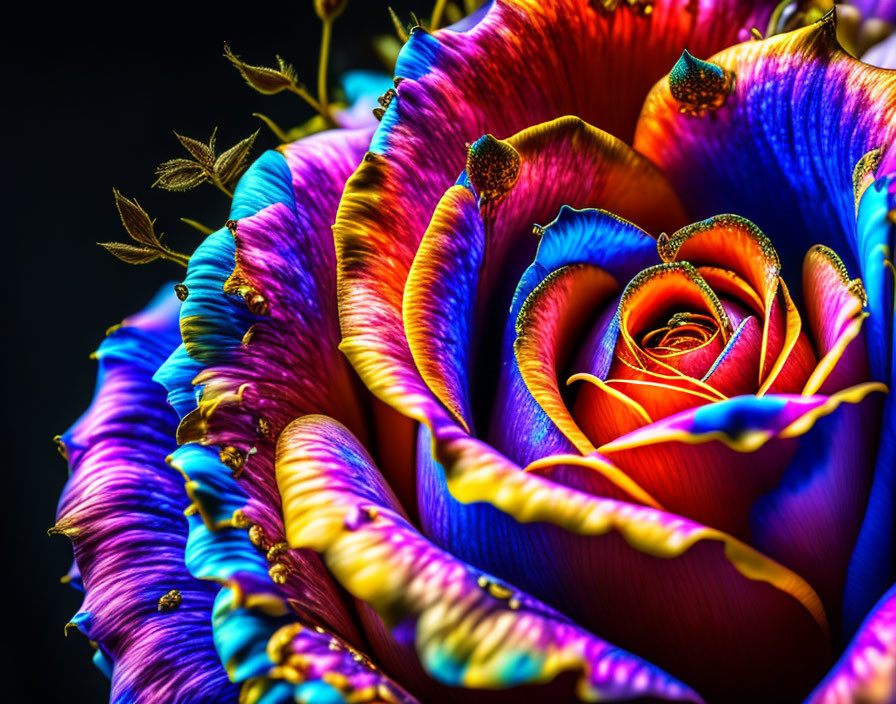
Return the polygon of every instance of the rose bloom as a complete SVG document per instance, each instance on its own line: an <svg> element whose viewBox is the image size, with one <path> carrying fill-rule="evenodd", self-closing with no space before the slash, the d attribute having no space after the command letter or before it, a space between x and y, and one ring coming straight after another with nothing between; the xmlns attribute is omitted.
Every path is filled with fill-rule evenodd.
<svg viewBox="0 0 896 704"><path fill-rule="evenodd" d="M896 76L896 45L886 37L887 2L842 8L840 41L870 50L866 64L840 47L834 13L755 0L497 0L445 31L415 30L402 50L381 122L323 132L262 154L236 188L229 220L194 252L177 298L168 290L109 334L99 349L100 381L90 410L59 440L72 468L53 529L72 538L76 562L69 576L86 594L72 623L96 644L95 662L112 677L112 702L523 702L622 701L883 703L896 701L896 603L894 547L893 255L896 220Z"/></svg>

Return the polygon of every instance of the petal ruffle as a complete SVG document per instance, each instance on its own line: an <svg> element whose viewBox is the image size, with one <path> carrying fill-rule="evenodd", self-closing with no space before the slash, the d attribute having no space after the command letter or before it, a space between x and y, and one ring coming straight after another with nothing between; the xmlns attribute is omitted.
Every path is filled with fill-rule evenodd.
<svg viewBox="0 0 896 704"><path fill-rule="evenodd" d="M188 533L183 511L189 503L177 472L165 464L165 454L173 449L177 416L167 405L164 390L152 380L152 374L178 343L178 303L169 289L144 312L131 317L109 335L96 353L101 368L97 391L90 409L62 439L70 453L71 476L61 497L54 531L71 537L86 596L72 623L98 644L98 662L111 669L113 703L173 701L218 702L236 701L237 690L230 684L212 643L211 608L217 588L190 575L183 561Z"/></svg>
<svg viewBox="0 0 896 704"><path fill-rule="evenodd" d="M214 618L216 646L232 680L242 685L240 704L343 704L350 702L361 704L377 704L384 702L399 704L418 704L416 700L376 667L365 655L341 639L318 626L313 628L290 617L268 612L259 608L247 608L242 604L238 594L230 589L222 589L215 603Z"/></svg>
<svg viewBox="0 0 896 704"><path fill-rule="evenodd" d="M694 692L651 665L588 634L537 600L443 552L420 535L407 521L390 490L372 464L372 460L343 426L323 416L308 416L294 422L282 435L278 450L277 477L283 498L289 544L318 550L337 579L358 598L370 603L386 620L410 634L424 667L439 681L472 689L493 689L548 682L564 671L580 672L576 693L585 701L598 698L616 700L650 696L665 700L702 701Z"/></svg>
<svg viewBox="0 0 896 704"><path fill-rule="evenodd" d="M783 702L804 695L822 674L829 660L823 608L817 595L802 578L727 534L652 508L593 496L550 481L532 472L523 472L481 442L459 438L441 445L442 466L429 455L429 433L424 430L420 440L419 491L424 528L437 544L460 558L516 585L563 612L588 629L650 660L690 685L708 699L750 702L768 698L770 691Z"/></svg>
<svg viewBox="0 0 896 704"><path fill-rule="evenodd" d="M234 593L237 607L265 608L297 616L308 626L322 627L356 646L361 639L331 578L314 552L290 550L285 543L273 468L274 439L289 420L310 410L326 409L365 434L366 428L352 372L337 350L339 335L335 306L335 263L330 227L345 180L361 159L371 134L369 130L338 130L315 135L261 156L246 173L237 188L227 228L207 239L192 258L187 277L189 317L182 315L181 326L185 339L194 331L188 357L173 355L157 376L169 382L171 395L186 404L189 395L177 385L192 380L199 404L183 418L177 433L182 444L171 461L183 473L192 502L187 562L194 575L219 582ZM188 379L198 361L202 368L196 379ZM197 318L208 324L192 325Z"/></svg>

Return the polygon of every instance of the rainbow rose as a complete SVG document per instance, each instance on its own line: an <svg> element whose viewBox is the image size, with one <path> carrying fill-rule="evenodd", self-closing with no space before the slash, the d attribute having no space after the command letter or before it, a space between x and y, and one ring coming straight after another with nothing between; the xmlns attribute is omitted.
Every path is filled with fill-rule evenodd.
<svg viewBox="0 0 896 704"><path fill-rule="evenodd" d="M375 120L352 120L262 154L238 181L227 226L210 235L190 258L185 280L110 333L99 349L100 379L92 406L59 441L72 467L54 530L72 538L76 561L70 576L87 594L72 623L97 644L95 660L112 678L112 702L510 702L625 701L875 703L896 702L895 412L892 398L896 216L896 77L892 3L857 3L836 15L815 3L779 6L758 0L496 0L445 30L412 30ZM278 73L247 75L275 92ZM342 3L317 3L324 19Z"/></svg>

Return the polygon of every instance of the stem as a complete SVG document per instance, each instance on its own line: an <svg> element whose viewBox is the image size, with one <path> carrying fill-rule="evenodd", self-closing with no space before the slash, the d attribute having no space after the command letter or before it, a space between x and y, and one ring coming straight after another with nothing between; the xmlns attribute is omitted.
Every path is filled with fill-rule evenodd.
<svg viewBox="0 0 896 704"><path fill-rule="evenodd" d="M333 20L331 18L323 19L321 46L318 70L318 94L319 110L323 117L335 124L330 112L327 91L327 73L332 31Z"/></svg>
<svg viewBox="0 0 896 704"><path fill-rule="evenodd" d="M286 134L275 122L265 115L260 113L252 113L252 115L262 120L280 141L284 143L288 141L288 138Z"/></svg>
<svg viewBox="0 0 896 704"><path fill-rule="evenodd" d="M190 257L185 255L174 252L163 247L160 256L164 259L179 264L184 267L187 268Z"/></svg>
<svg viewBox="0 0 896 704"><path fill-rule="evenodd" d="M293 85L288 88L289 90L303 99L316 111L322 115L324 115L322 106L314 97L310 95L304 87Z"/></svg>
<svg viewBox="0 0 896 704"><path fill-rule="evenodd" d="M230 198L233 199L233 194L221 181L219 177L215 172L211 174L213 184Z"/></svg>
<svg viewBox="0 0 896 704"><path fill-rule="evenodd" d="M409 37L397 15L391 7L388 7L388 11L397 35L402 43L408 42Z"/></svg>
<svg viewBox="0 0 896 704"><path fill-rule="evenodd" d="M210 228L194 220L187 218L180 217L180 221L192 227L197 230L204 235L208 235L213 233L214 231Z"/></svg>
<svg viewBox="0 0 896 704"><path fill-rule="evenodd" d="M432 14L430 25L430 29L434 30L438 29L441 21L443 12L446 4L446 0L436 0L436 2Z"/></svg>

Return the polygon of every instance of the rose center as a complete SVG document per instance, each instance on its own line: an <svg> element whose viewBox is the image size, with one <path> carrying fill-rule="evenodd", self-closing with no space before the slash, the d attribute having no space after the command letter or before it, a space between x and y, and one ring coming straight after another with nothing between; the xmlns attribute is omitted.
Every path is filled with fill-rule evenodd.
<svg viewBox="0 0 896 704"><path fill-rule="evenodd" d="M641 348L650 355L659 358L672 356L696 349L709 343L717 336L719 331L715 320L708 315L689 312L677 312L668 319L664 326L652 330L643 335L641 339Z"/></svg>

